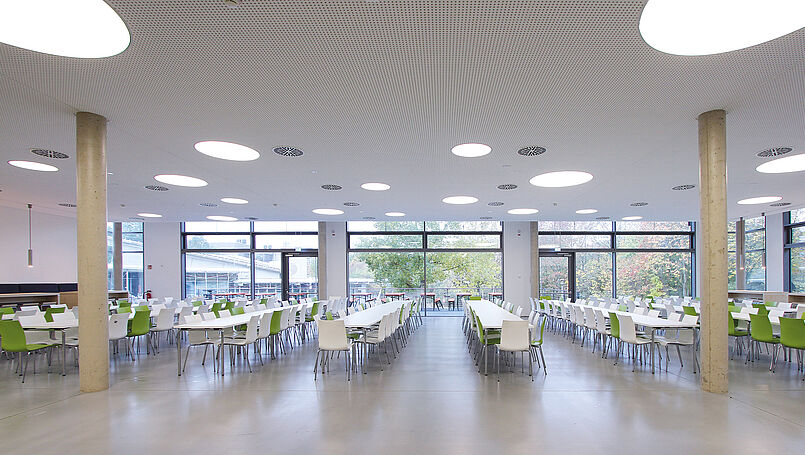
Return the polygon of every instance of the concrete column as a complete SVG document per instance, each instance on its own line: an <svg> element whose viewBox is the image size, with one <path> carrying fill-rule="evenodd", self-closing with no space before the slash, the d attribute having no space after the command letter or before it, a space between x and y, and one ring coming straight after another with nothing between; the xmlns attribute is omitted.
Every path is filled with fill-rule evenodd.
<svg viewBox="0 0 805 455"><path fill-rule="evenodd" d="M122 222L113 222L113 290L123 290L123 277L122 232Z"/></svg>
<svg viewBox="0 0 805 455"><path fill-rule="evenodd" d="M726 113L722 109L702 113L698 118L699 138L700 184L700 212L702 236L700 251L702 258L701 309L701 382L703 390L715 393L726 393L728 389L728 334L726 313L727 309L727 206L726 183Z"/></svg>
<svg viewBox="0 0 805 455"><path fill-rule="evenodd" d="M538 300L540 296L539 279L539 241L538 222L532 221L530 224L530 247L531 269L530 273L531 291L531 296L536 297Z"/></svg>
<svg viewBox="0 0 805 455"><path fill-rule="evenodd" d="M79 327L80 350L79 369L80 390L85 393L109 389L107 282L107 250L106 227L107 186L106 145L106 119L99 115L80 111L76 116L77 218L77 244Z"/></svg>
<svg viewBox="0 0 805 455"><path fill-rule="evenodd" d="M318 296L319 300L323 300L327 299L327 229L326 231L327 226L325 222L318 222Z"/></svg>

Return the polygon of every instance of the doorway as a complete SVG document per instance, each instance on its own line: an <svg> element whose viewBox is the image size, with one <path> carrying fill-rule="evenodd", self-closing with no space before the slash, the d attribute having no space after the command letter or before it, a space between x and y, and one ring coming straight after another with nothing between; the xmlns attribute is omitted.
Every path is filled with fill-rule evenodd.
<svg viewBox="0 0 805 455"><path fill-rule="evenodd" d="M575 299L575 253L571 252L539 252L539 259L540 291L539 296L550 296L551 299L559 300L563 300L569 297Z"/></svg>
<svg viewBox="0 0 805 455"><path fill-rule="evenodd" d="M292 298L298 300L309 297L314 299L318 299L318 256L317 252L283 252L281 262L281 272L282 300L286 301Z"/></svg>

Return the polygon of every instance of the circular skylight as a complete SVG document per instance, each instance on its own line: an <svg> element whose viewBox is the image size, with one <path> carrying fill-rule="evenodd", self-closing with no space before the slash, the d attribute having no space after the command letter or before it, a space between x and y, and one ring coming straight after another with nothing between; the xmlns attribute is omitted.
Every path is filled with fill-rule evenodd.
<svg viewBox="0 0 805 455"><path fill-rule="evenodd" d="M161 218L162 216L161 214L157 214L153 213L144 212L142 213L137 213L138 216L145 218Z"/></svg>
<svg viewBox="0 0 805 455"><path fill-rule="evenodd" d="M391 217L401 217L405 216L405 213L401 212L386 212L385 215Z"/></svg>
<svg viewBox="0 0 805 455"><path fill-rule="evenodd" d="M476 143L467 143L454 146L451 150L452 154L462 157L466 157L470 158L479 157L489 154L492 150L490 146L484 144Z"/></svg>
<svg viewBox="0 0 805 455"><path fill-rule="evenodd" d="M58 171L58 168L54 166L42 163L28 161L18 160L11 160L7 163L16 167L29 170L48 172L54 172Z"/></svg>
<svg viewBox="0 0 805 455"><path fill-rule="evenodd" d="M763 196L761 197L756 197L739 200L737 203L741 205L750 205L763 204L770 203L778 201L783 198L779 196Z"/></svg>
<svg viewBox="0 0 805 455"><path fill-rule="evenodd" d="M258 159L261 156L259 152L249 147L235 143L219 141L202 141L195 144L194 146L197 151L208 156L233 161L250 161Z"/></svg>
<svg viewBox="0 0 805 455"><path fill-rule="evenodd" d="M341 215L345 212L343 210L328 208L316 208L318 209L313 209L312 212L321 215Z"/></svg>
<svg viewBox="0 0 805 455"><path fill-rule="evenodd" d="M566 187L578 185L591 181L593 179L593 175L589 173L581 171L556 171L537 175L528 181L534 186L555 188L556 187Z"/></svg>
<svg viewBox="0 0 805 455"><path fill-rule="evenodd" d="M59 56L81 58L99 58L112 56L123 52L130 44L130 35L128 29L123 21L113 9L103 0L25 0L0 2L0 42L38 52Z"/></svg>
<svg viewBox="0 0 805 455"><path fill-rule="evenodd" d="M576 210L575 214L593 214L598 212L598 210L596 209L579 209L581 210Z"/></svg>
<svg viewBox="0 0 805 455"><path fill-rule="evenodd" d="M626 216L621 219L625 221L631 221L640 220L644 217L640 216Z"/></svg>
<svg viewBox="0 0 805 455"><path fill-rule="evenodd" d="M209 216L206 216L206 219L214 221L223 221L221 222L237 221L237 218L229 216L213 215Z"/></svg>
<svg viewBox="0 0 805 455"><path fill-rule="evenodd" d="M647 44L660 51L671 54L692 56L716 54L746 48L763 43L793 32L805 26L805 3L801 0L775 0L753 1L718 0L650 0L643 9L639 24L640 33Z"/></svg>
<svg viewBox="0 0 805 455"><path fill-rule="evenodd" d="M208 185L207 181L197 178L188 176L171 174L161 174L154 176L154 179L162 183L178 186L189 187L202 187Z"/></svg>
<svg viewBox="0 0 805 455"><path fill-rule="evenodd" d="M365 183L361 185L361 188L371 191L384 191L390 189L390 185L383 183L373 182L369 182L371 183Z"/></svg>
<svg viewBox="0 0 805 455"><path fill-rule="evenodd" d="M478 198L470 196L452 196L448 197L442 198L442 202L449 204L458 205L472 204L478 202Z"/></svg>
<svg viewBox="0 0 805 455"><path fill-rule="evenodd" d="M226 197L224 198L220 198L221 202L232 204L247 204L248 200L238 198Z"/></svg>
<svg viewBox="0 0 805 455"><path fill-rule="evenodd" d="M805 154L799 154L773 160L762 164L756 167L756 171L763 173L784 173L797 172L805 170Z"/></svg>
<svg viewBox="0 0 805 455"><path fill-rule="evenodd" d="M514 215L529 215L538 213L539 211L538 209L528 208L517 208L515 209L510 209L507 213Z"/></svg>

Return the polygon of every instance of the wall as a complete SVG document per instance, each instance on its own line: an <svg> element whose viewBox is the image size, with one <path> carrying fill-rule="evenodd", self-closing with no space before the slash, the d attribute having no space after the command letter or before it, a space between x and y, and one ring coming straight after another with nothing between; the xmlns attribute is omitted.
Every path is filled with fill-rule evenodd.
<svg viewBox="0 0 805 455"><path fill-rule="evenodd" d="M347 271L346 240L346 222L325 222L327 239L325 256L326 266L327 292L328 296L339 297L347 297Z"/></svg>
<svg viewBox="0 0 805 455"><path fill-rule="evenodd" d="M522 307L527 311L531 310L529 298L531 294L531 239L529 222L504 222L503 241L503 251L504 296L505 300Z"/></svg>
<svg viewBox="0 0 805 455"><path fill-rule="evenodd" d="M0 206L0 267L0 283L77 283L77 238L75 218L41 213L34 208L32 215L32 243L34 268L27 268L28 230L28 212L26 207L15 208Z"/></svg>
<svg viewBox="0 0 805 455"><path fill-rule="evenodd" d="M766 290L771 291L783 291L783 272L784 266L783 249L784 245L783 214L781 213L766 216L766 279L767 281Z"/></svg>
<svg viewBox="0 0 805 455"><path fill-rule="evenodd" d="M180 228L179 223L163 223L145 222L144 227L145 279L145 289L151 290L154 298L170 297L181 298L181 286L182 280L180 263L181 259L180 242ZM150 264L151 270L147 269Z"/></svg>

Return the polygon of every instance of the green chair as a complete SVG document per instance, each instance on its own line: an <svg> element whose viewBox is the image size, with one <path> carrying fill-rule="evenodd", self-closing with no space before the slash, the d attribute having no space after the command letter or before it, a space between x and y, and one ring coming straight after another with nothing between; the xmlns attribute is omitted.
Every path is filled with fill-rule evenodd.
<svg viewBox="0 0 805 455"><path fill-rule="evenodd" d="M537 318L538 324L541 320L539 331L539 337L537 340L536 335L537 331L536 328L532 329L533 334L530 345L530 349L532 357L537 363L537 367L540 368L540 357L543 370L545 375L547 375L547 369L542 348L543 343L545 326L547 323L547 317Z"/></svg>
<svg viewBox="0 0 805 455"><path fill-rule="evenodd" d="M5 352L17 353L17 369L22 377L22 383L24 383L29 358L31 353L44 349L59 346L56 344L27 344L24 331L18 320L0 320L0 346ZM25 358L24 367L22 364L22 354L25 353ZM35 366L36 360L34 359L33 370L35 374ZM48 350L48 358L50 355L50 350Z"/></svg>
<svg viewBox="0 0 805 455"><path fill-rule="evenodd" d="M487 361L488 357L488 347L500 344L501 331L498 329L491 329L485 331L479 317L476 316L476 327L480 345L482 349L480 361L483 362ZM479 364L479 373L481 368Z"/></svg>
<svg viewBox="0 0 805 455"><path fill-rule="evenodd" d="M15 313L15 309L12 307L4 307L0 308L0 315L7 314L13 314Z"/></svg>
<svg viewBox="0 0 805 455"><path fill-rule="evenodd" d="M230 301L227 301L224 307L224 309L229 310L230 312L231 315L234 308L234 302Z"/></svg>
<svg viewBox="0 0 805 455"><path fill-rule="evenodd" d="M780 343L780 339L773 334L772 326L767 314L750 314L750 341L749 356L747 360L756 358L759 351L759 347L758 343L764 343L773 345L772 358L769 369L772 370L775 360L778 347Z"/></svg>
<svg viewBox="0 0 805 455"><path fill-rule="evenodd" d="M245 309L242 307L235 307L230 310L231 315L238 315L245 314ZM245 332L247 329L247 324L240 324L242 325L235 326L235 330L239 332Z"/></svg>
<svg viewBox="0 0 805 455"><path fill-rule="evenodd" d="M687 315L699 316L699 314L693 306L683 306L683 313Z"/></svg>
<svg viewBox="0 0 805 455"><path fill-rule="evenodd" d="M57 313L64 313L65 309L64 307L58 307L56 308L52 307L48 307L45 312L44 317L47 322L53 322L53 319L52 314Z"/></svg>
<svg viewBox="0 0 805 455"><path fill-rule="evenodd" d="M467 299L470 300L482 300L481 296L471 296Z"/></svg>
<svg viewBox="0 0 805 455"><path fill-rule="evenodd" d="M334 318L333 313L329 310L325 312L325 319L328 320L333 320Z"/></svg>
<svg viewBox="0 0 805 455"><path fill-rule="evenodd" d="M728 322L728 335L735 338L736 346L735 350L737 351L739 356L742 352L743 348L743 337L747 337L749 334L746 330L742 330L738 328L737 322L732 315L732 310L728 314L729 321Z"/></svg>
<svg viewBox="0 0 805 455"><path fill-rule="evenodd" d="M272 358L276 358L275 351L277 337L280 336L282 329L282 321L283 313L288 310L282 309L284 310L277 310L272 313L269 335L268 340L269 338L271 342L269 346ZM280 342L280 347L284 354L284 347L282 342Z"/></svg>
<svg viewBox="0 0 805 455"><path fill-rule="evenodd" d="M148 336L150 332L150 311L146 311L136 310L127 334L127 347L132 353L132 360L134 360L134 356L133 352L139 353L139 337L146 335L147 347L147 353L151 353L150 337ZM136 351L133 351L134 347L134 341L138 342Z"/></svg>
<svg viewBox="0 0 805 455"><path fill-rule="evenodd" d="M616 345L616 363L619 355L620 349L620 339L619 322L617 316L617 314L613 312L609 312L610 330L610 338ZM608 352L608 346L605 352L605 358Z"/></svg>
<svg viewBox="0 0 805 455"><path fill-rule="evenodd" d="M221 310L224 303L219 301L220 302L214 302L212 307L211 310L216 316L216 318L220 317L219 314L220 310Z"/></svg>
<svg viewBox="0 0 805 455"><path fill-rule="evenodd" d="M116 310L118 314L123 313L132 313L130 305L129 307L120 307Z"/></svg>
<svg viewBox="0 0 805 455"><path fill-rule="evenodd" d="M768 314L768 310L766 306L764 304L760 303L753 303L752 306L758 310L757 314L760 315L766 315Z"/></svg>
<svg viewBox="0 0 805 455"><path fill-rule="evenodd" d="M305 321L308 322L313 322L314 320L314 316L318 314L320 302L318 301L317 301L313 303L310 313L310 315L306 315Z"/></svg>
<svg viewBox="0 0 805 455"><path fill-rule="evenodd" d="M799 351L805 351L805 323L803 319L780 317L779 319L781 332L780 343L785 348L795 349ZM803 356L801 352L797 357L798 363L798 371L803 371ZM803 381L805 381L805 376L803 376Z"/></svg>
<svg viewBox="0 0 805 455"><path fill-rule="evenodd" d="M194 307L198 307L202 305L203 303L202 301L198 300L197 301L193 301L192 304Z"/></svg>

